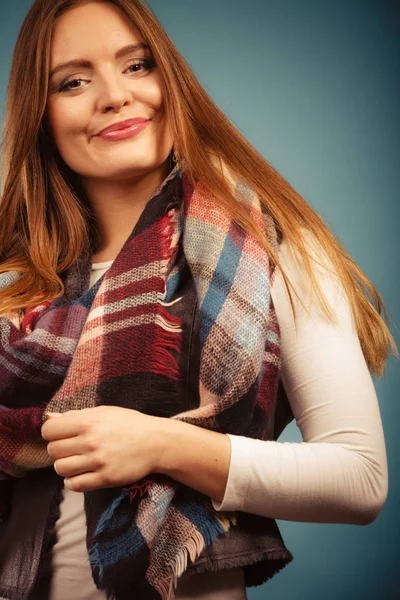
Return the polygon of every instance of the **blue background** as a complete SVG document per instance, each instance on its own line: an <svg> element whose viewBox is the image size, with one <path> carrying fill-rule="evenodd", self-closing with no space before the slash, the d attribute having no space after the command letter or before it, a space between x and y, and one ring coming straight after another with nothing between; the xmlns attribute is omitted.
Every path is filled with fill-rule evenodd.
<svg viewBox="0 0 400 600"><path fill-rule="evenodd" d="M381 293L392 320L392 331L399 345L400 294L399 261L400 190L400 11L398 2L388 0L364 1L322 0L201 0L149 0L150 6L209 94L252 144L302 195L327 222L336 235ZM318 524L277 521L285 541L295 560L262 587L248 590L248 599L299 600L395 599L400 597L398 558L400 531L398 515L399 495L400 454L398 441L400 372L398 360L390 358L383 381L374 378L382 416L389 463L389 497L379 517L369 526ZM26 0L0 0L0 110L3 108L12 53L18 31L30 3ZM301 441L300 430L291 422L279 441Z"/></svg>

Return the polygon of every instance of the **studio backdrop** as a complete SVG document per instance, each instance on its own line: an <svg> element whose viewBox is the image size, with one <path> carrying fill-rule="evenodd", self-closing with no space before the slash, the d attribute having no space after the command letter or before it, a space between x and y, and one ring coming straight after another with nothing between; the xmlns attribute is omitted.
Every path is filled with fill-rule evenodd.
<svg viewBox="0 0 400 600"><path fill-rule="evenodd" d="M148 0L150 6L211 97L254 146L301 194L324 219L382 295L391 319L391 330L399 346L400 298L400 110L400 5L393 0L245 0ZM400 462L399 434L400 412L400 372L398 360L390 358L383 381L374 379L382 417L389 465L389 495L383 510L375 521L367 526L320 524L277 521L283 537L295 560L263 586L248 590L248 600L349 600L354 598L392 600L400 597L398 578ZM3 113L12 54L18 31L30 4L29 0L0 0L0 109ZM301 434L293 421L278 439L283 442L301 442Z"/></svg>

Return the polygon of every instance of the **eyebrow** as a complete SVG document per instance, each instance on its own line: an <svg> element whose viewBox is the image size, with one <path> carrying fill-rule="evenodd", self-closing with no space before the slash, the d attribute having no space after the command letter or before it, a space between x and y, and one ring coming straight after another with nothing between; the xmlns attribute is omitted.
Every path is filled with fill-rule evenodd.
<svg viewBox="0 0 400 600"><path fill-rule="evenodd" d="M62 70L66 68L77 68L81 67L86 68L90 68L93 66L91 62L87 60L83 59L74 59L67 62L58 65L50 72L49 79L50 79L57 73ZM150 50L149 46L144 43L133 43L135 44L130 44L123 47L118 50L115 55L115 59L119 59L126 55L139 50Z"/></svg>

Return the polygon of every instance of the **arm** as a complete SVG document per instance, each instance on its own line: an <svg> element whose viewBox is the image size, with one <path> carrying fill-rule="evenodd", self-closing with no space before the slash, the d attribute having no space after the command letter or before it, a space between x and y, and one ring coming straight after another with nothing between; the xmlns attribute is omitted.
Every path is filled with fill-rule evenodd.
<svg viewBox="0 0 400 600"><path fill-rule="evenodd" d="M378 402L372 379L365 362L346 298L339 284L320 267L316 267L324 291L338 318L337 325L329 324L314 303L310 318L293 295L298 317L296 331L287 293L281 274L277 273L272 288L272 296L281 330L282 381L303 439L301 443L257 440L207 431L184 423L171 422L172 427L165 432L165 448L159 469L177 480L210 496L217 510L239 510L277 519L310 522L369 524L377 517L387 497L388 475L385 444ZM289 246L284 241L279 252L284 268L303 298L307 299L307 284Z"/></svg>

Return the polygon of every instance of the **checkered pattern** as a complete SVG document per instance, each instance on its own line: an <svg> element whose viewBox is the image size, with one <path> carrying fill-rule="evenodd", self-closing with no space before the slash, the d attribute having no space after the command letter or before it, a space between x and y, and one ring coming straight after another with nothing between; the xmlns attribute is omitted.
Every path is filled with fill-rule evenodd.
<svg viewBox="0 0 400 600"><path fill-rule="evenodd" d="M178 250L182 248L196 286L200 316L200 402L197 408L170 417L207 428L262 439L270 435L280 371L279 330L270 294L273 269L265 251L258 242L235 225L230 216L217 202L213 194L198 182L194 188L178 164L151 198L145 210L145 226L133 231L110 269L88 290L91 256L83 256L67 272L64 298L40 304L26 311L20 330L16 325L16 313L1 316L0 375L0 467L3 479L21 477L29 470L52 465L40 433L46 410L58 412L115 403L122 406L146 411L146 394L151 388L153 405L174 397L175 384L181 376L176 358L182 347L182 322L169 311L170 303L186 301L176 296L181 274L177 261ZM121 599L131 590L140 591L140 598L170 598L189 561L195 561L204 548L235 525L235 515L216 512L208 498L165 477L154 475L129 487L94 491L85 494L88 532L88 550L94 578L99 588ZM257 196L241 181L235 181L227 174L238 200L244 203L255 222L266 228L271 242L276 245L272 221L261 212ZM0 275L0 287L7 287L20 274L14 272ZM178 183L179 197L168 192Z"/></svg>

